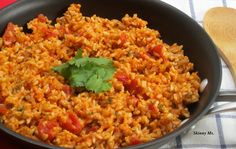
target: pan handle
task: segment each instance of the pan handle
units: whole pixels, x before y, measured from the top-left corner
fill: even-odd
[[[216,99],[216,102],[235,102],[236,100],[236,90],[220,90],[218,95]],[[208,84],[208,79],[203,79],[200,85],[200,92],[203,92]]]
[[[209,109],[207,113],[206,112],[205,116],[214,114],[218,114],[226,112],[236,112],[236,102],[231,102],[229,103],[228,103],[220,105],[215,106]],[[217,99],[217,101],[222,101],[227,102],[232,101],[236,101],[236,91],[228,92],[227,90],[227,94],[223,94],[218,96]],[[184,120],[181,122],[181,126],[182,125],[189,120],[188,118]],[[191,129],[192,129],[195,127],[193,126]],[[230,94],[233,93],[235,94]],[[223,93],[222,91],[221,93]],[[225,91],[224,93],[226,93]]]
[[[219,93],[219,94],[216,99],[216,102],[236,102],[236,91],[234,90],[221,90]]]
[[[217,102],[229,102],[231,103],[221,104],[223,105],[218,105],[214,107],[210,108],[206,115],[213,114],[228,112],[235,112],[236,110],[236,91],[232,90],[231,91],[227,90],[221,90],[219,93],[219,94],[216,99]]]
[[[228,112],[236,112],[236,102],[231,102],[233,103],[228,103],[220,105],[218,105],[214,107],[210,108],[206,115],[214,114]]]
[[[214,114],[220,114],[226,112],[235,112],[236,110],[236,102],[230,102],[232,103],[227,103],[222,105],[218,105],[209,109],[209,111],[204,115],[206,116]],[[181,122],[181,126],[182,125],[188,121],[190,119],[188,118],[184,120]],[[194,124],[191,128],[192,129],[196,128],[195,127]]]
[[[220,113],[229,112],[236,112],[236,91],[232,90],[231,91],[227,90],[221,90],[219,93],[219,94],[216,99],[217,102],[228,102],[230,103],[221,104],[223,105],[218,105],[209,109],[209,111],[205,114],[207,115]]]
[[[210,108],[206,115],[213,114],[228,112],[236,112],[236,91],[232,90],[231,91],[227,90],[221,90],[219,93],[219,94],[216,99],[217,102],[229,102],[231,103],[221,104],[223,105],[218,105],[214,107]]]

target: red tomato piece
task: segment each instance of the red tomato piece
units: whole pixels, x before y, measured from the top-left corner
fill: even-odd
[[[148,99],[148,97],[141,86],[139,86],[137,80],[133,79],[129,84],[125,85],[125,89],[126,89],[132,94],[136,96],[139,94],[140,95],[145,99]]]
[[[43,38],[47,39],[51,37],[56,37],[57,35],[54,31],[54,29],[50,28],[43,28],[41,29],[43,34]]]
[[[129,84],[125,86],[128,91],[132,94],[136,94],[134,95],[142,93],[143,91],[142,87],[139,86],[137,80],[133,79],[134,80],[131,80],[130,84]]]
[[[82,129],[82,125],[81,125],[77,116],[77,115],[72,112],[68,112],[67,116],[68,116],[67,120],[66,121],[61,123],[62,127],[67,130],[75,134],[79,134]]]
[[[11,23],[8,23],[7,27],[3,35],[3,40],[5,45],[10,45],[15,42],[16,42],[16,37],[14,31],[15,33],[15,25],[14,24],[10,22]]]
[[[122,33],[119,38],[120,42],[121,46],[122,45],[127,41],[128,37],[126,34]]]
[[[46,40],[47,38],[56,37],[58,35],[53,31],[55,30],[49,29],[47,31],[46,29],[45,36]]]
[[[155,113],[158,112],[157,106],[156,108],[153,104],[149,104],[148,107],[148,108],[150,111]]]
[[[58,126],[58,123],[55,121],[45,121],[41,120],[39,123],[37,128],[38,128],[39,137],[43,138],[44,140],[44,136],[47,135],[47,136],[46,140],[47,138],[50,142],[51,141],[55,138],[56,134],[53,130],[53,128]]]
[[[159,115],[159,109],[152,104],[150,104],[149,103],[148,108],[150,111],[150,113],[153,118],[157,118]]]
[[[142,142],[139,138],[135,137],[132,137],[130,140],[130,145],[137,145],[142,143]]]
[[[125,84],[129,84],[130,78],[127,74],[121,72],[117,72],[116,74],[116,78],[120,81],[125,85]]]
[[[0,115],[2,115],[6,113],[7,111],[7,109],[5,105],[4,104],[0,104]]]
[[[163,49],[162,51],[163,47],[162,45],[158,45],[154,47],[153,50],[156,54],[157,52],[162,58],[163,54]]]
[[[130,93],[131,94],[135,95],[136,97],[138,93],[139,95],[143,96],[144,99],[147,99],[148,97],[144,92],[143,88],[140,86],[138,84],[137,80],[133,79],[131,80],[129,76],[126,74],[121,72],[117,72],[116,75],[115,75],[118,80],[122,82],[126,90],[128,90]]]
[[[150,51],[149,52],[151,55],[156,56],[154,55],[158,54],[158,56],[164,59],[165,59],[163,52],[163,46],[162,45],[158,45],[156,46]]]
[[[68,85],[64,85],[63,88],[64,93],[70,96],[72,95],[72,88]]]

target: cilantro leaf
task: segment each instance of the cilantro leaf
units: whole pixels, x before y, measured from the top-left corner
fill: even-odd
[[[72,74],[70,73],[72,72],[68,71],[69,65],[68,63],[64,63],[64,64],[59,65],[61,66],[54,67],[51,69],[59,73],[64,77],[66,78],[70,76]]]
[[[77,53],[74,58],[75,59],[83,58],[82,57],[82,51],[83,53],[82,49],[79,49],[77,52]]]
[[[74,58],[73,58],[69,61],[68,62],[52,68],[53,71],[57,72],[63,76],[68,82],[72,87],[81,87],[85,88],[90,91],[95,91],[93,92],[98,93],[109,90],[112,86],[108,81],[111,79],[116,69],[113,65],[113,61],[109,59],[100,57],[101,58],[96,58],[82,57],[82,49],[79,49],[77,53]]]
[[[88,80],[85,86],[86,88],[86,89],[94,91],[96,93],[103,91],[104,90],[100,90],[101,86],[102,86],[103,82],[102,78],[99,77],[95,74],[91,76]]]

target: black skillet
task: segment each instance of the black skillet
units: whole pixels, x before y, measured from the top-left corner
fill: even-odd
[[[29,21],[35,17],[40,13],[44,14],[54,21],[56,17],[62,16],[63,12],[65,12],[70,3],[78,3],[82,4],[82,14],[89,16],[95,14],[98,16],[105,17],[110,19],[114,18],[119,19],[127,13],[131,15],[135,13],[140,17],[149,22],[148,27],[159,30],[164,41],[170,44],[177,42],[179,44],[184,45],[184,52],[194,64],[195,68],[199,73],[201,79],[208,78],[208,85],[202,94],[198,103],[190,105],[191,116],[189,120],[173,132],[153,141],[139,145],[129,147],[132,148],[146,148],[148,147],[155,148],[159,147],[187,130],[201,118],[207,112],[217,96],[218,95],[221,82],[221,63],[217,53],[217,50],[212,41],[201,27],[189,17],[175,8],[158,0],[18,0],[17,2],[1,10],[0,11],[0,34],[2,35],[5,28],[8,22],[12,22],[21,26],[23,26]],[[0,130],[12,137],[17,141],[29,146],[32,147],[56,148],[56,146],[51,146],[44,143],[32,140],[18,134],[6,128],[4,125],[0,124]]]

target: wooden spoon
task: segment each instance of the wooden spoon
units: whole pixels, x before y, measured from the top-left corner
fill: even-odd
[[[204,17],[203,24],[204,27],[206,31],[210,36],[218,47],[221,55],[224,60],[229,67],[232,74],[235,82],[236,82],[236,9],[230,8],[220,7],[216,7],[207,11]]]

